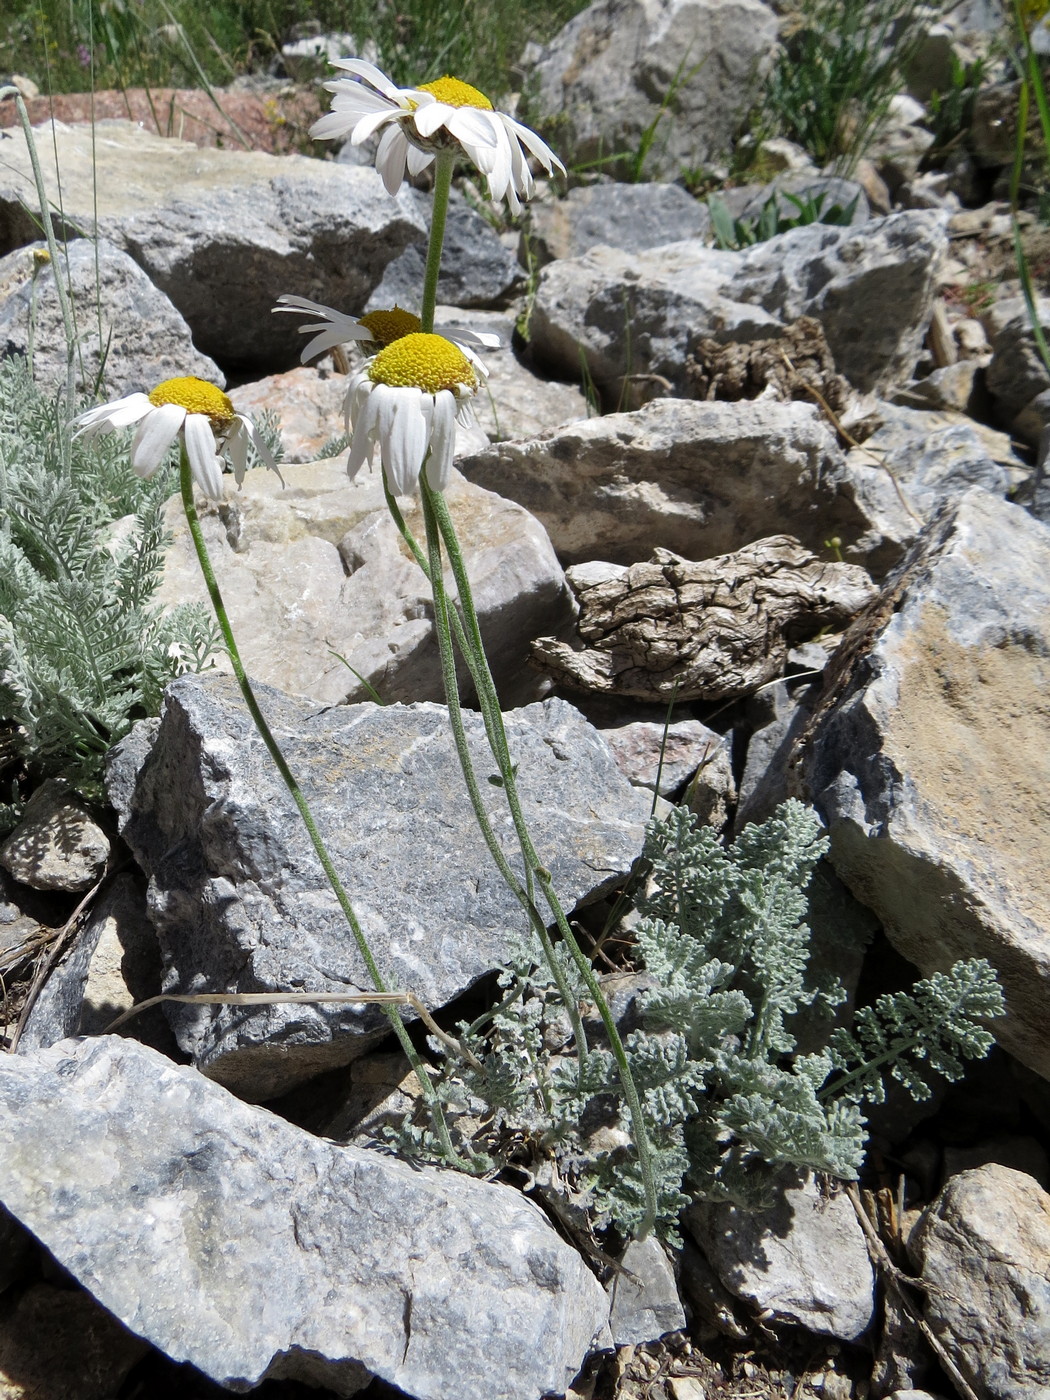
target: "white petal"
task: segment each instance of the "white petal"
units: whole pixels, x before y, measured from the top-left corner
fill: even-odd
[[[186,409],[176,404],[166,404],[155,407],[143,418],[132,442],[130,457],[133,470],[141,477],[151,477],[162,464],[169,448],[179,433],[187,417]]]
[[[353,129],[351,136],[351,145],[356,146],[361,144],[374,134],[379,128],[388,123],[398,121],[400,114],[388,108],[382,111],[367,114],[359,119]]]
[[[356,122],[354,117],[343,115],[335,110],[326,114],[316,121],[309,129],[309,135],[316,140],[337,139],[344,136],[349,136]]]
[[[410,142],[408,146],[407,163],[409,174],[414,177],[419,175],[424,170],[434,161],[435,157],[433,153],[424,151]]]
[[[431,451],[426,470],[427,481],[433,490],[442,491],[446,489],[451,475],[455,438],[457,403],[452,393],[442,389],[434,397],[434,406],[430,444]]]
[[[433,136],[440,128],[449,124],[449,120],[456,115],[457,109],[439,101],[435,101],[419,108],[414,112],[412,120],[415,129],[422,138],[427,139]]]
[[[491,349],[498,349],[501,345],[501,338],[496,334],[477,331],[469,328],[456,326],[443,329],[435,326],[435,332],[454,342],[462,348],[469,346],[480,346]]]
[[[504,114],[500,114],[502,120],[510,131],[511,139],[518,139],[543,166],[549,172],[556,168],[565,174],[565,167],[548,145],[534,132],[527,127]]]
[[[385,74],[377,67],[365,60],[357,58],[346,58],[331,61],[331,66],[351,73],[363,79],[392,101],[399,102],[401,98],[401,92]]]
[[[231,464],[238,488],[242,485],[247,466],[247,457],[248,437],[242,426],[244,421],[239,416],[226,440],[225,452]]]
[[[378,415],[378,432],[383,464],[393,495],[407,495],[415,490],[427,447],[426,425],[421,406],[422,393],[418,388],[377,386],[375,393],[377,399],[382,394]]]
[[[246,436],[252,443],[265,466],[277,474],[283,485],[284,480],[275,457],[256,426],[252,420],[241,414],[236,414],[234,432],[237,439],[242,440]]]
[[[347,464],[348,477],[352,480],[365,462],[371,462],[374,448],[377,411],[377,405],[371,393],[371,380],[353,387],[347,396],[347,416],[349,425],[350,398],[354,398],[353,434]]]
[[[384,133],[377,148],[375,159],[375,168],[382,178],[387,191],[392,197],[397,194],[404,179],[409,147],[409,143],[400,125],[391,125]]]
[[[215,438],[209,419],[201,414],[190,413],[186,415],[184,434],[187,455],[194,480],[209,497],[219,500],[223,499],[222,464],[215,451]]]
[[[495,148],[499,139],[497,132],[502,132],[503,127],[493,120],[493,114],[486,111],[470,107],[455,109],[452,116],[445,124],[448,130],[466,147]]]

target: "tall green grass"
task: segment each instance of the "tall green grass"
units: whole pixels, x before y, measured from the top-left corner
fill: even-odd
[[[46,92],[75,92],[110,87],[223,85],[236,75],[264,68],[296,24],[315,20],[325,32],[349,32],[356,38],[358,52],[374,43],[382,67],[404,86],[451,73],[499,96],[513,87],[513,67],[528,39],[549,39],[587,0],[539,0],[525,7],[515,0],[398,0],[397,4],[361,0],[4,0],[0,22],[0,70],[27,75]]]

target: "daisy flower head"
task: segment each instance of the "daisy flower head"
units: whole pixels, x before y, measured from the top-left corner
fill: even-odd
[[[366,461],[370,463],[378,446],[382,467],[391,493],[405,496],[416,490],[425,461],[427,482],[433,490],[444,490],[450,478],[457,422],[465,426],[473,420],[470,405],[483,375],[460,347],[440,335],[415,332],[396,340],[383,349],[351,379],[344,406],[348,431],[353,431],[346,471],[352,480]]]
[[[421,332],[421,321],[418,316],[396,305],[391,309],[375,310],[358,318],[319,303],[295,295],[285,294],[279,297],[273,312],[295,312],[317,318],[297,328],[304,334],[317,334],[304,347],[300,358],[303,363],[339,345],[354,342],[365,344],[380,350],[407,335]],[[478,348],[498,349],[501,343],[498,335],[458,327],[451,329],[438,326],[434,331],[460,347],[481,374],[486,376],[487,370],[474,351]]]
[[[376,66],[358,58],[336,59],[332,65],[352,75],[324,84],[333,95],[332,110],[311,127],[314,139],[348,138],[356,146],[376,134],[380,135],[374,164],[391,196],[398,192],[407,172],[414,177],[430,165],[439,151],[459,148],[486,178],[492,200],[506,199],[513,213],[521,211],[520,198],[530,199],[535,187],[527,156],[532,155],[548,173],[565,167],[539,136],[507,114],[495,110],[490,100],[477,89],[449,75],[411,89],[398,89]]]
[[[165,461],[169,447],[180,437],[185,448],[193,477],[204,493],[214,499],[223,499],[223,456],[229,459],[238,485],[242,484],[247,465],[248,442],[252,442],[265,465],[281,476],[275,458],[250,419],[236,411],[229,397],[215,385],[194,377],[166,379],[149,393],[135,393],[84,412],[73,421],[75,436],[90,441],[109,432],[137,425],[130,452],[132,469],[141,477],[151,477]]]

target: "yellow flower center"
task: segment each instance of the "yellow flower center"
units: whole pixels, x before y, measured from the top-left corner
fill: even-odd
[[[207,416],[215,428],[221,428],[231,423],[235,416],[235,409],[229,397],[215,385],[194,377],[178,377],[161,382],[147,397],[154,406],[174,404],[184,408],[187,412]]]
[[[477,379],[472,365],[461,349],[441,336],[425,333],[411,333],[397,340],[378,353],[369,368],[368,375],[373,382],[394,387],[415,387],[428,394],[434,394],[442,390],[453,391],[465,385],[471,392],[477,391]]]
[[[419,90],[430,93],[440,102],[453,107],[473,107],[491,111],[493,107],[491,101],[476,88],[449,75],[446,75],[436,81],[419,85]]]
[[[421,331],[421,323],[418,317],[396,305],[391,310],[377,310],[359,318],[359,324],[365,327],[371,334],[374,341],[384,348],[404,336]]]

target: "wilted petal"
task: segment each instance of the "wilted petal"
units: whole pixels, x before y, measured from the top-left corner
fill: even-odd
[[[453,462],[455,439],[457,404],[453,394],[444,390],[435,394],[430,441],[430,455],[426,468],[427,481],[433,490],[445,491],[450,478]]]
[[[215,438],[209,419],[203,415],[191,413],[186,415],[183,433],[187,456],[194,480],[209,497],[218,500],[223,499],[222,464],[215,451]]]
[[[177,436],[187,417],[186,409],[176,404],[165,404],[152,409],[143,419],[132,442],[130,457],[133,470],[141,477],[151,477],[162,464],[169,448]]]

